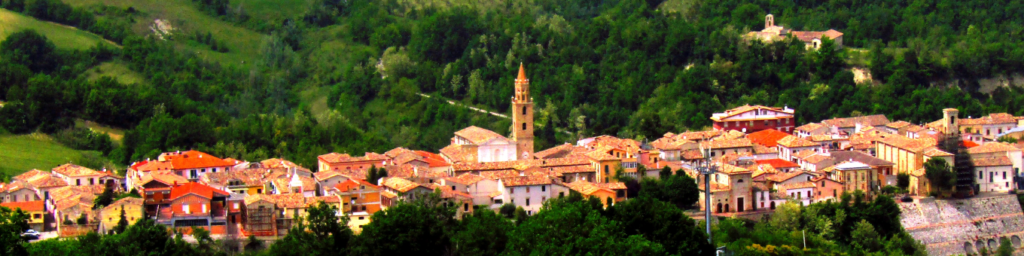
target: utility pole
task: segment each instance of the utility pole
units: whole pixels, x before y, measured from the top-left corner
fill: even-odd
[[[704,155],[704,163],[697,166],[697,170],[699,173],[704,175],[705,187],[705,216],[706,232],[708,236],[708,242],[713,245],[712,239],[711,224],[712,215],[711,206],[711,178],[710,180],[711,175],[717,172],[717,166],[712,165],[710,155],[710,148],[705,151],[702,147],[701,150]]]

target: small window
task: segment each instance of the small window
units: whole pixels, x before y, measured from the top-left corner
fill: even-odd
[[[542,192],[546,192],[546,186],[543,186],[542,184]],[[1004,173],[1004,179],[1005,177],[1005,171]]]
[[[528,107],[524,106],[522,108],[522,115],[526,115],[527,108]]]
[[[522,123],[522,130],[526,130],[526,123],[524,123],[526,122]]]
[[[358,217],[359,220],[364,220],[365,217],[359,216],[361,217]]]
[[[526,200],[526,205],[530,205],[530,200],[528,197]]]

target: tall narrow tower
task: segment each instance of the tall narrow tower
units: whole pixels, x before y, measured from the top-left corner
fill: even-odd
[[[522,62],[515,83],[515,93],[512,102],[512,112],[513,126],[512,139],[517,143],[517,159],[532,159],[534,152],[534,138],[533,133],[534,129],[533,118],[533,103],[529,93],[529,81],[526,77],[524,68]]]

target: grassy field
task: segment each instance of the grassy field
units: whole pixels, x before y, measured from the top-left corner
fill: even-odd
[[[145,84],[146,82],[144,77],[140,74],[129,69],[122,61],[117,60],[115,61],[110,61],[102,63],[90,69],[85,72],[89,81],[94,81],[103,76],[109,76],[114,78],[119,82],[125,84]]]
[[[83,152],[68,148],[54,141],[44,134],[30,134],[28,135],[0,135],[0,173],[11,175],[16,175],[28,170],[33,169],[48,170],[59,165],[71,162],[75,162],[82,158]]]
[[[119,128],[113,127],[108,126],[91,121],[79,119],[75,121],[77,127],[85,127],[95,132],[99,132],[106,133],[114,142],[119,143],[121,142],[124,136],[124,130]]]
[[[40,20],[4,9],[0,9],[0,40],[4,39],[11,34],[24,29],[33,29],[47,37],[50,40],[59,48],[77,49],[87,49],[101,42],[105,42],[113,45],[117,45],[112,42],[105,40],[98,35],[71,27],[57,24]]]
[[[230,0],[228,5],[232,8],[236,8],[240,5],[250,17],[258,17],[261,19],[277,21],[295,17],[299,14],[305,13],[307,7],[313,1],[309,0]]]
[[[225,43],[230,50],[226,53],[221,53],[210,50],[209,46],[199,45],[190,45],[180,39],[176,44],[183,50],[190,51],[207,60],[220,62],[222,65],[249,66],[257,57],[263,35],[208,15],[197,9],[194,3],[190,0],[65,0],[64,2],[76,7],[99,4],[124,8],[132,7],[148,15],[143,18],[138,18],[132,29],[137,33],[147,35],[152,33],[149,28],[157,18],[168,21],[175,30],[171,33],[181,35],[192,34],[197,31],[203,33],[210,32],[217,41]]]

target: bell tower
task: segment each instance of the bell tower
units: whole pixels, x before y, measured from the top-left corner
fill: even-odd
[[[518,76],[515,80],[515,93],[512,99],[512,120],[513,125],[512,138],[516,143],[516,158],[521,160],[524,159],[532,159],[534,152],[534,138],[533,133],[534,129],[533,116],[533,103],[529,93],[529,81],[526,77],[522,62],[518,72]]]

